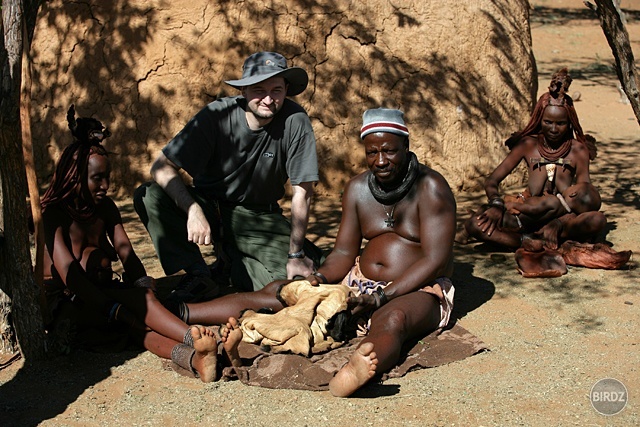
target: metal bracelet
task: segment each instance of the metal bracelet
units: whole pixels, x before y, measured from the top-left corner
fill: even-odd
[[[388,302],[388,299],[382,287],[378,287],[375,292],[376,296],[377,296],[376,301],[377,308],[378,308],[384,305]]]
[[[305,255],[304,250],[300,250],[300,251],[293,253],[288,253],[287,257],[289,258],[287,259],[301,259],[305,258]]]
[[[317,271],[315,271],[311,274],[313,275],[320,279],[320,283],[323,284],[327,284],[328,282],[327,278],[321,273]]]
[[[488,204],[491,206],[502,207],[506,206],[505,205],[505,203],[503,199],[499,198],[493,198],[495,199],[491,199]]]

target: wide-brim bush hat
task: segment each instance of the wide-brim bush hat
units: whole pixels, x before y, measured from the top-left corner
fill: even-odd
[[[306,89],[309,80],[307,72],[303,69],[299,67],[287,67],[287,62],[285,57],[280,54],[273,52],[259,52],[253,54],[246,59],[243,66],[242,78],[238,80],[229,80],[224,82],[231,86],[238,89],[259,83],[275,76],[282,76],[287,80],[288,84],[287,96],[294,96],[300,94]]]

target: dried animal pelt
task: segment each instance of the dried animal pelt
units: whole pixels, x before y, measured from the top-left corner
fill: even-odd
[[[335,318],[347,312],[347,301],[349,294],[349,288],[343,285],[326,285],[312,286],[307,280],[300,280],[283,285],[278,292],[278,298],[287,306],[275,314],[264,314],[249,310],[245,311],[240,319],[240,327],[243,332],[243,341],[269,347],[273,353],[290,352],[308,356],[338,347],[344,343],[335,339],[329,331],[329,326],[334,322]]]

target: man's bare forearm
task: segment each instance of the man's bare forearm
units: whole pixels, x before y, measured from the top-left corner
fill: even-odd
[[[302,249],[308,225],[311,200],[313,193],[313,183],[300,183],[302,184],[293,186],[293,192],[291,206],[291,221],[290,252],[297,252]]]
[[[188,213],[189,208],[196,202],[190,194],[179,173],[179,168],[162,154],[154,163],[151,169],[151,174],[155,182],[166,192],[179,208]]]

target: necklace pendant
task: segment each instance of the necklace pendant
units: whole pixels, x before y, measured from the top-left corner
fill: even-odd
[[[395,208],[397,204],[397,202],[395,203],[391,209],[391,212],[388,212],[385,206],[383,204],[382,206],[385,213],[387,217],[384,221],[386,225],[387,228],[393,228],[395,223],[394,214]]]
[[[548,181],[551,182],[553,181],[555,176],[556,166],[555,164],[548,164],[544,167],[546,167],[546,170]]]

